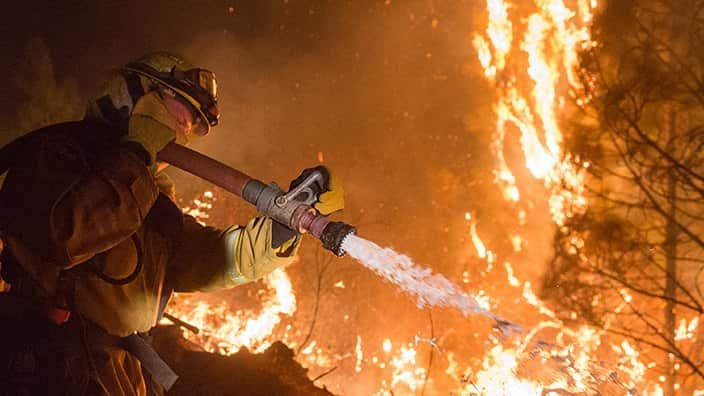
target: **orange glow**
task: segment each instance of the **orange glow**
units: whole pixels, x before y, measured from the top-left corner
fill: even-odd
[[[390,359],[390,365],[393,369],[391,384],[391,389],[402,390],[412,393],[419,389],[422,385],[425,375],[425,369],[418,366],[416,360],[417,352],[411,343],[407,345],[403,345],[398,349],[396,354]]]
[[[485,29],[472,37],[472,43],[487,82],[494,89],[495,135],[489,149],[494,159],[493,176],[517,225],[500,238],[507,246],[507,253],[488,245],[479,235],[476,216],[466,213],[471,243],[465,246],[488,264],[480,275],[504,284],[502,299],[489,298],[490,289],[473,291],[481,308],[519,312],[528,326],[522,335],[507,337],[480,330],[481,322],[468,334],[451,331],[433,338],[427,328],[418,328],[414,343],[409,343],[409,335],[369,334],[356,329],[355,313],[347,311],[340,315],[340,324],[354,332],[344,350],[331,352],[321,331],[316,332],[295,358],[310,369],[310,377],[338,365],[353,382],[373,382],[369,395],[411,395],[420,393],[427,381],[426,394],[485,395],[544,395],[551,389],[559,389],[572,394],[596,394],[594,383],[614,385],[618,391],[604,391],[597,394],[624,394],[624,389],[637,389],[640,395],[658,395],[659,386],[648,382],[648,372],[658,367],[628,341],[607,339],[603,331],[582,325],[567,325],[540,297],[518,264],[536,244],[530,238],[537,228],[529,222],[538,217],[548,218],[555,227],[544,232],[565,232],[576,256],[585,245],[585,237],[564,227],[569,218],[586,210],[588,203],[584,193],[586,163],[564,151],[562,117],[569,97],[583,104],[590,98],[580,97],[577,75],[579,49],[595,45],[590,36],[590,28],[597,5],[595,0],[535,0],[519,7],[503,0],[486,0],[488,21]],[[280,337],[293,349],[305,336],[291,333],[291,324],[282,329],[282,318],[296,313],[296,300],[290,280],[284,271],[280,270],[265,279],[261,309],[245,311],[219,304],[208,304],[196,296],[177,296],[169,312],[205,330],[199,335],[183,334],[208,350],[224,354],[236,352],[241,346],[260,351]],[[216,197],[207,191],[185,210],[205,223]],[[454,350],[444,350],[446,340],[471,345],[471,336],[486,349],[483,355],[467,357]],[[697,317],[678,323],[677,339],[691,338],[698,329]],[[349,292],[359,285],[352,281],[330,278],[326,286],[335,293]],[[474,277],[476,272],[462,268],[461,286],[481,288]],[[520,148],[523,162],[510,158],[509,147]],[[611,360],[603,366],[595,358],[608,351]],[[427,370],[429,350],[435,353],[434,368]],[[482,232],[488,230],[492,219],[482,219]],[[535,207],[547,207],[548,213],[535,213]],[[529,181],[537,182],[537,188],[525,188]],[[627,303],[632,297],[623,290],[622,296]],[[317,152],[317,161],[324,162],[323,152]],[[544,200],[545,206],[534,205],[534,200]],[[445,381],[443,387],[432,388],[433,384]],[[580,318],[574,312],[571,319],[578,323]]]
[[[360,373],[362,370],[363,355],[362,348],[362,340],[360,336],[357,336],[357,340],[355,348],[356,359],[355,364],[355,372]]]
[[[273,292],[266,296],[262,302],[262,308],[258,313],[239,310],[233,313],[229,310],[229,306],[223,302],[217,305],[212,305],[200,299],[195,295],[179,295],[174,298],[174,302],[168,307],[170,313],[201,329],[201,333],[196,335],[184,330],[184,337],[199,344],[207,351],[225,354],[236,353],[242,346],[257,351],[265,350],[272,342],[268,337],[281,320],[282,315],[291,316],[296,310],[296,298],[292,291],[290,280],[283,269],[278,269],[263,279],[268,289]]]
[[[499,72],[504,69],[506,62],[506,58],[511,49],[513,37],[512,24],[508,17],[508,4],[501,0],[487,0],[487,9],[489,13],[489,23],[487,27],[486,32],[494,48],[494,56],[496,68]]]
[[[390,352],[392,348],[392,344],[391,340],[387,338],[383,342],[382,347],[385,352]]]
[[[489,19],[485,35],[475,35],[473,43],[488,82],[495,88],[496,133],[491,149],[495,159],[495,182],[501,188],[505,201],[521,204],[515,172],[509,166],[504,153],[509,138],[517,132],[525,161],[525,168],[531,176],[544,184],[550,216],[558,231],[567,234],[572,254],[578,254],[584,246],[584,237],[565,228],[568,218],[586,211],[588,203],[584,194],[585,170],[588,165],[564,152],[562,145],[564,139],[558,115],[565,110],[565,96],[573,97],[580,106],[590,99],[578,96],[581,89],[576,75],[579,50],[595,45],[589,36],[597,1],[577,0],[572,10],[563,0],[535,0],[536,12],[514,17],[506,13],[513,8],[504,2],[487,0],[486,6]],[[608,381],[603,368],[595,367],[591,361],[600,345],[603,332],[584,326],[572,330],[561,322],[555,313],[534,292],[530,282],[519,280],[509,262],[504,262],[507,282],[516,288],[522,284],[521,303],[533,307],[543,320],[510,345],[496,341],[492,349],[485,355],[480,371],[462,370],[462,365],[450,354],[446,373],[468,384],[456,390],[458,394],[509,395],[541,395],[549,388],[579,393],[588,392],[594,379]],[[620,346],[611,349],[620,357],[619,370],[625,388],[640,385],[641,394],[659,394],[660,388],[644,384],[646,367],[637,351],[625,339]],[[530,364],[531,360],[540,360],[543,370],[550,371],[550,375],[538,377],[537,372],[518,374],[522,365]],[[472,241],[480,256],[489,249],[478,238],[471,215],[465,218],[472,223]],[[572,362],[569,372],[547,368],[549,363],[565,358]],[[537,348],[532,342],[545,332],[556,332],[551,345],[544,344]],[[508,236],[516,253],[523,251],[522,238],[517,233]],[[697,324],[680,323],[678,335],[685,337]],[[519,226],[526,227],[528,218],[526,210],[518,208]],[[518,42],[522,53],[512,52],[514,37],[523,34]],[[521,20],[522,27],[511,33],[505,31],[513,28],[511,20]],[[631,296],[623,292],[623,299],[628,302]]]

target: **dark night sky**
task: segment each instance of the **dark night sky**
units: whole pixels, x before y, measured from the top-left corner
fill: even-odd
[[[480,2],[448,2],[443,8],[433,5],[433,1],[397,1],[386,4],[384,0],[338,1],[285,0],[267,1],[249,0],[113,1],[66,0],[62,1],[6,1],[0,9],[5,17],[1,28],[2,70],[11,72],[16,69],[24,46],[29,39],[39,37],[47,42],[58,73],[80,77],[81,86],[91,88],[91,82],[98,81],[101,73],[149,50],[158,49],[179,49],[204,33],[228,33],[233,40],[272,64],[283,63],[290,59],[310,52],[337,56],[342,53],[341,48],[335,48],[341,37],[355,38],[371,32],[370,41],[355,43],[362,47],[382,40],[392,47],[397,45],[392,27],[381,24],[370,26],[369,21],[385,17],[392,18],[407,14],[415,25],[429,25],[431,18],[448,16],[442,12],[452,13],[460,3],[471,12]],[[266,43],[267,56],[261,56],[261,42]],[[348,53],[360,50],[347,47]],[[429,42],[417,44],[421,46],[431,44],[429,36]],[[465,59],[471,55],[468,46]]]
[[[327,12],[336,9],[327,2],[315,2],[311,6],[298,1],[295,5],[282,2],[202,0],[125,2],[121,1],[51,1],[30,0],[4,2],[2,33],[2,71],[6,77],[19,67],[24,45],[31,39],[39,37],[45,40],[50,50],[58,74],[77,77],[82,88],[90,91],[107,68],[117,66],[134,57],[153,49],[178,49],[203,33],[228,32],[241,43],[250,43],[258,40],[275,41],[292,51],[305,51],[324,43],[321,31],[329,20],[308,11]],[[235,12],[228,12],[228,7],[233,7]],[[287,54],[279,51],[279,58]]]

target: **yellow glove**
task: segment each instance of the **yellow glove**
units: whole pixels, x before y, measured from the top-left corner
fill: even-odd
[[[338,178],[337,178],[326,168],[328,175],[328,190],[319,195],[318,201],[314,206],[322,215],[327,215],[344,209],[344,189]]]
[[[318,202],[314,204],[314,208],[324,215],[328,215],[341,210],[344,208],[344,190],[338,179],[334,177],[328,168],[324,166],[316,166],[318,167],[306,169],[295,179],[290,183],[289,191],[301,184],[313,171],[319,171],[323,176],[322,184],[317,182],[310,186],[318,196]]]
[[[344,209],[344,190],[340,182],[331,173],[327,167],[319,166],[318,167],[305,169],[299,176],[290,183],[289,192],[302,183],[315,171],[319,171],[323,177],[322,181],[318,180],[309,186],[318,197],[318,201],[314,204],[314,208],[323,215],[327,215]],[[278,249],[277,252],[286,251],[288,245],[285,242],[290,240],[299,233],[275,221],[272,226],[272,248]],[[303,202],[306,198],[295,197]]]

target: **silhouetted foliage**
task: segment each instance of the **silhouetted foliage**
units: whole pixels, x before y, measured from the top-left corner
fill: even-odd
[[[580,317],[611,332],[629,337],[652,355],[665,376],[665,395],[674,394],[677,382],[690,391],[704,379],[701,352],[704,336],[701,326],[692,334],[686,334],[686,325],[703,314],[704,297],[700,290],[700,276],[704,269],[704,235],[701,220],[704,215],[704,114],[704,54],[701,50],[704,43],[704,2],[697,0],[676,1],[641,0],[625,2],[609,2],[594,28],[598,46],[583,53],[582,77],[590,100],[578,117],[572,144],[580,157],[590,162],[591,179],[588,186],[591,200],[590,211],[568,224],[581,234],[584,246],[575,246],[575,240],[559,235],[555,238],[556,253],[544,282],[544,292],[569,311],[578,312]],[[676,364],[684,367],[678,371],[674,369]]]

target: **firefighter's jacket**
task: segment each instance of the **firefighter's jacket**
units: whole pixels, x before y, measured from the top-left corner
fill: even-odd
[[[21,267],[38,285],[48,302],[59,292],[58,280],[63,271],[79,266],[88,268],[75,282],[71,309],[104,329],[111,335],[123,337],[135,332],[144,332],[156,325],[163,297],[170,292],[210,291],[230,287],[260,278],[275,269],[292,261],[300,241],[300,235],[276,249],[271,246],[272,219],[263,217],[255,218],[243,227],[236,226],[223,230],[201,225],[193,218],[181,212],[159,186],[158,180],[131,146],[116,144],[87,146],[72,135],[75,130],[93,137],[105,132],[101,126],[83,121],[50,127],[59,132],[43,135],[18,154],[6,178],[0,197],[0,217],[6,245]],[[115,348],[104,352],[103,364],[98,368],[100,380],[110,394],[140,394],[145,389],[138,362],[126,352]],[[104,281],[106,277],[113,280],[131,280],[125,284],[114,284]]]

